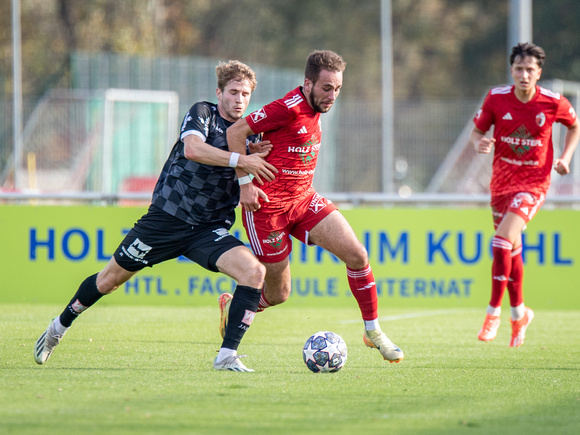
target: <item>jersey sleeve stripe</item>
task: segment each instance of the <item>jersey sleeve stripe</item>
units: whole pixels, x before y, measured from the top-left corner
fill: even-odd
[[[546,96],[559,100],[561,96],[560,94],[552,91],[545,88],[540,87],[540,93]]]
[[[203,143],[204,141],[205,143],[207,138],[200,131],[196,130],[187,130],[189,131],[184,131],[181,135],[180,139],[183,140],[186,136],[193,135],[197,136],[202,139]]]
[[[512,86],[511,85],[507,86],[498,87],[491,89],[491,95],[502,94],[509,94],[511,91]]]
[[[303,99],[300,95],[296,95],[291,98],[287,100],[284,101],[284,102],[288,108],[291,108],[299,104],[303,101]]]

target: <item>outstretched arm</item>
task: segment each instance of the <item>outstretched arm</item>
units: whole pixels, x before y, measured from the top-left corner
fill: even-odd
[[[568,129],[565,138],[564,147],[563,151],[559,159],[555,159],[553,164],[556,171],[558,173],[561,175],[566,175],[571,171],[569,166],[574,152],[580,139],[580,124],[577,117],[575,121]]]

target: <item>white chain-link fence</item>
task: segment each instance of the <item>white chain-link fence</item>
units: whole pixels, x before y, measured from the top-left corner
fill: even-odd
[[[0,102],[3,119],[0,153],[0,194],[28,192],[47,197],[69,196],[76,191],[88,198],[109,197],[148,197],[170,147],[177,137],[179,124],[186,111],[194,102],[202,100],[215,101],[215,66],[219,60],[199,58],[150,59],[112,55],[78,53],[73,59],[73,90],[52,90],[36,105],[24,105],[28,109],[21,152],[21,167],[16,171],[20,185],[15,186],[10,126],[11,108],[9,101]],[[482,101],[476,99],[395,101],[392,182],[394,192],[382,192],[381,102],[340,98],[332,110],[323,116],[323,144],[315,180],[318,189],[331,197],[350,202],[390,202],[408,198],[425,201],[444,202],[453,198],[482,200],[488,192],[491,158],[477,155],[469,142],[473,116]],[[248,113],[302,84],[303,72],[256,66],[258,84]],[[575,157],[572,174],[566,177],[555,177],[551,197],[569,201],[568,197],[580,195],[580,168]],[[106,122],[106,90],[110,88],[126,88],[146,96],[149,90],[151,97],[140,102],[116,101],[113,121]],[[577,108],[578,88],[571,84],[555,82],[546,85],[569,97]],[[170,112],[168,103],[156,100],[160,90],[179,95],[179,107]],[[555,129],[556,155],[563,140],[564,129]],[[113,145],[108,144],[106,136],[111,131]]]

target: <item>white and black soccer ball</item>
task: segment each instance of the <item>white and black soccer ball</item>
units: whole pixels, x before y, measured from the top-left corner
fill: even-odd
[[[337,372],[343,368],[347,360],[347,347],[345,342],[338,334],[327,331],[320,331],[309,337],[304,346],[303,351],[303,358],[306,365],[311,371],[316,373],[323,372]]]

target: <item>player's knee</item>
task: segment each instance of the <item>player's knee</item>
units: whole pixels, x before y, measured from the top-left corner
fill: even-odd
[[[290,293],[290,289],[282,288],[284,289],[280,289],[274,293],[267,293],[266,297],[267,299],[269,304],[273,306],[281,304],[285,302],[289,297]]]
[[[266,272],[266,269],[264,265],[257,261],[255,261],[248,265],[245,270],[245,275],[244,280],[252,287],[262,289],[264,281]]]
[[[291,283],[283,279],[274,279],[274,280],[270,277],[264,288],[264,295],[269,305],[273,306],[278,305],[285,302],[289,298],[291,291]]]
[[[111,293],[119,287],[119,285],[115,285],[113,281],[107,276],[103,276],[103,274],[99,273],[97,277],[96,285],[99,292],[105,295]]]
[[[364,246],[360,245],[356,248],[358,249],[353,249],[349,254],[349,258],[345,262],[348,267],[352,269],[357,270],[365,268],[369,263],[368,254]]]
[[[122,285],[126,281],[125,277],[121,277],[115,274],[109,273],[102,271],[97,276],[96,285],[99,292],[105,295],[110,294]]]

